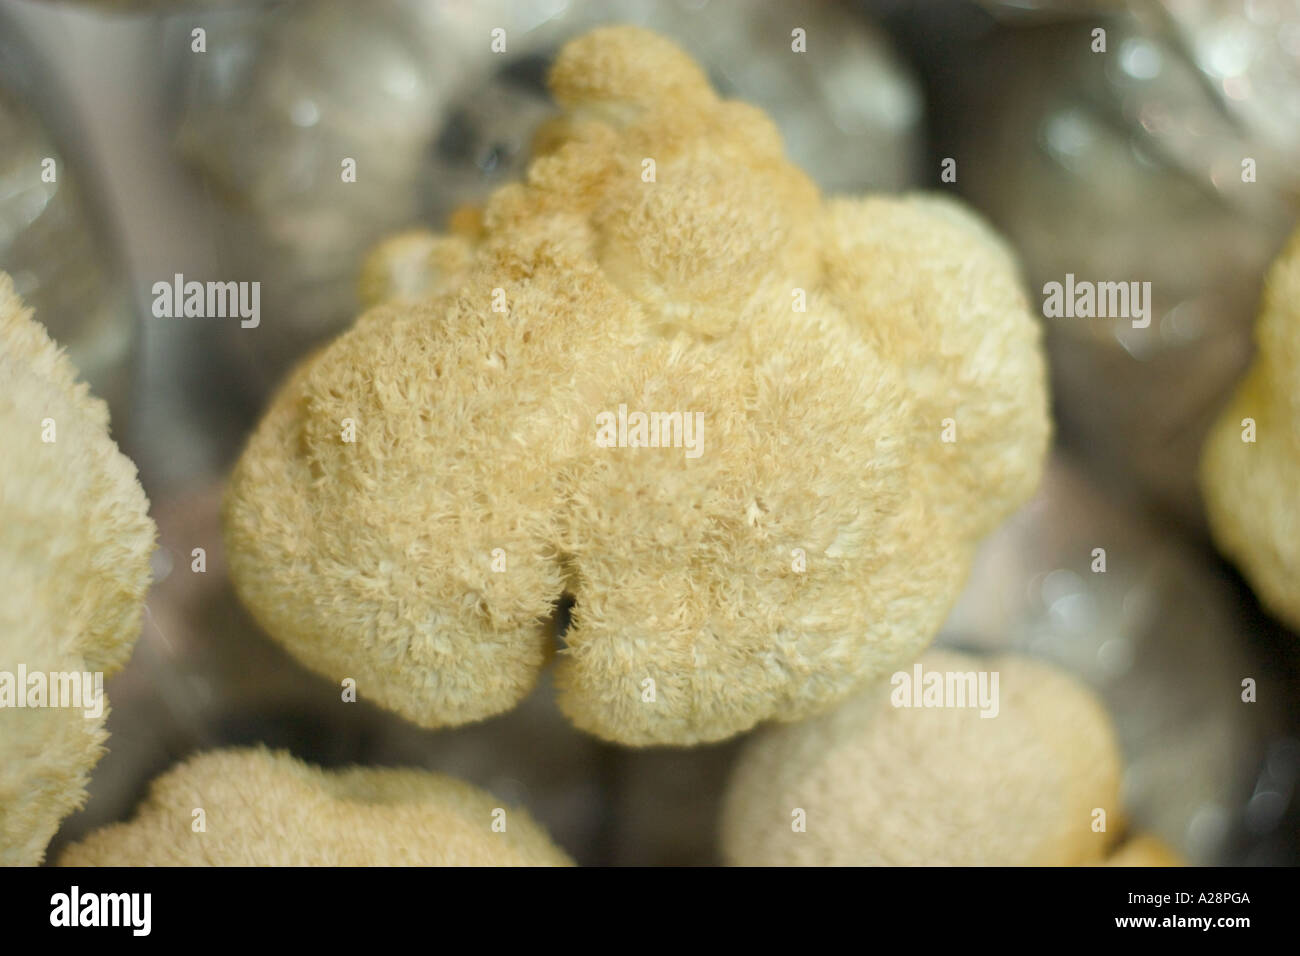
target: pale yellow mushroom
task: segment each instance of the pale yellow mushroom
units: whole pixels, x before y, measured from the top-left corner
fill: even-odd
[[[449,238],[406,235],[379,249],[366,269],[364,296],[385,302],[297,370],[281,388],[234,470],[224,513],[227,547],[235,589],[265,629],[308,666],[333,678],[356,677],[359,693],[427,727],[471,722],[513,707],[531,688],[554,647],[545,622],[565,593],[576,601],[555,672],[561,707],[579,728],[621,744],[686,744],[722,739],[767,720],[801,720],[917,655],[931,641],[965,576],[977,539],[1027,498],[1038,481],[1050,430],[1039,336],[1008,252],[988,228],[952,200],[915,196],[827,200],[786,157],[774,126],[757,108],[718,99],[699,67],[670,41],[640,29],[612,26],[575,39],[559,53],[550,85],[566,116],[548,128],[525,181],[498,189],[479,214],[463,213]]]
[[[333,771],[310,766],[285,753],[258,748],[214,751],[196,756],[158,778],[133,820],[104,827],[66,850],[59,860],[65,866],[561,866],[573,864],[525,810],[504,806],[491,794],[451,777],[415,769],[355,768]]]
[[[104,750],[107,704],[94,698],[104,676],[124,666],[139,633],[155,531],[135,468],[108,436],[108,408],[76,380],[76,370],[18,298],[8,275],[0,273],[0,432],[6,443],[0,462],[0,646],[0,865],[38,864],[61,819],[84,803],[90,772]]]
[[[1023,657],[980,658],[936,649],[920,657],[921,682],[915,683],[915,669],[852,698],[832,712],[800,724],[767,728],[746,744],[728,787],[720,825],[724,859],[736,865],[1077,865],[1103,860],[1122,825],[1119,812],[1120,755],[1108,714],[1091,692],[1054,668]]]
[[[1143,833],[1126,841],[1104,862],[1108,866],[1131,867],[1183,867],[1188,864],[1175,850],[1159,838]]]
[[[1271,611],[1294,628],[1300,629],[1300,235],[1297,231],[1267,276],[1256,334],[1258,354],[1241,385],[1219,417],[1206,442],[1201,467],[1201,479],[1212,533],[1218,545],[1240,568],[1260,599]]]

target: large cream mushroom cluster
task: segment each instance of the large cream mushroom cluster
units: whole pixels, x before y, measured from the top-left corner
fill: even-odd
[[[1030,495],[1038,479],[1049,433],[1042,353],[1010,254],[985,226],[954,202],[922,197],[827,199],[786,159],[774,125],[754,107],[718,99],[700,68],[668,40],[638,28],[599,28],[564,47],[550,76],[563,116],[545,129],[525,182],[505,186],[441,237],[405,236],[379,251],[365,273],[366,295],[386,302],[297,369],[277,395],[234,472],[226,506],[226,540],[237,591],[267,631],[305,663],[425,727],[468,723],[511,708],[529,691],[554,647],[548,620],[566,594],[575,604],[555,673],[562,708],[579,728],[621,744],[687,744],[726,738],[766,720],[799,720],[918,655],[933,637],[965,576],[976,540]]]

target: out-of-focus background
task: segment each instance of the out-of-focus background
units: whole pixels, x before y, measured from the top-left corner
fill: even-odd
[[[355,318],[357,265],[373,241],[404,226],[431,224],[522,172],[532,131],[551,111],[543,84],[547,62],[562,41],[602,21],[640,22],[673,36],[703,63],[722,92],[763,106],[782,129],[790,154],[829,192],[940,190],[966,198],[1016,246],[1030,292],[1064,275],[1152,282],[1152,327],[1136,331],[1127,320],[1045,320],[1058,443],[1039,495],[988,541],[940,640],[971,649],[1014,648],[1059,662],[1099,690],[1115,717],[1128,759],[1123,797],[1134,820],[1201,864],[1300,863],[1300,638],[1269,617],[1209,541],[1194,477],[1204,432],[1252,356],[1251,330],[1265,269],[1300,218],[1300,0],[1099,2],[674,0],[155,2],[0,0],[0,265],[112,410],[114,437],[139,466],[161,534],[144,632],[128,669],[109,682],[111,750],[96,770],[87,807],[66,821],[48,856],[96,826],[128,816],[151,779],[189,752],[262,741],[322,764],[413,764],[460,775],[528,808],[579,863],[714,864],[718,801],[737,743],[680,750],[626,751],[578,734],[559,717],[545,683],[516,712],[455,731],[422,731],[363,703],[340,708],[336,686],[303,670],[260,633],[235,600],[223,569],[218,511],[224,476],[275,384],[296,359]],[[175,276],[262,283],[261,323],[153,317],[151,285]],[[30,169],[57,156],[57,183],[33,184]],[[1247,676],[1258,681],[1258,702],[1246,705],[1236,690]],[[356,159],[357,182],[341,184],[338,157]],[[1089,570],[1096,547],[1109,554],[1107,574]],[[1242,183],[1242,157],[1256,160],[1257,181]],[[504,55],[488,46],[497,26],[509,37]],[[807,53],[791,51],[793,28],[806,30]],[[206,549],[206,572],[191,572],[192,549]]]

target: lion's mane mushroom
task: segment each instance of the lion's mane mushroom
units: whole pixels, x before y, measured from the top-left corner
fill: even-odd
[[[133,820],[104,827],[63,852],[60,865],[271,866],[565,866],[573,863],[523,809],[506,808],[489,793],[449,776],[413,769],[361,768],[328,771],[303,763],[287,753],[258,748],[213,751],[192,758],[157,779]]]
[[[1102,860],[1119,828],[1118,794],[1121,765],[1115,735],[1105,711],[1091,693],[1048,665],[1013,657],[978,658],[946,651],[931,651],[920,658],[924,685],[935,673],[947,688],[950,675],[984,674],[998,674],[996,708],[974,706],[970,692],[963,707],[944,697],[943,706],[917,705],[916,688],[892,680],[853,697],[836,709],[802,724],[768,727],[746,745],[728,786],[721,823],[723,857],[736,865],[1074,865]]]
[[[38,864],[61,819],[84,802],[90,772],[104,750],[106,704],[94,702],[97,675],[112,673],[124,664],[139,633],[155,532],[135,469],[108,435],[108,407],[76,381],[77,371],[19,300],[9,276],[0,272],[0,431],[7,445],[0,459],[0,644],[0,865]]]
[[[807,177],[785,159],[777,130],[758,109],[717,98],[699,67],[670,42],[638,28],[601,28],[566,45],[553,68],[550,85],[566,113],[548,132],[525,182],[507,185],[439,242],[406,235],[367,266],[366,296],[391,299],[298,368],[278,393],[233,473],[224,520],[236,590],[266,630],[309,666],[334,678],[356,677],[360,693],[427,727],[473,721],[512,707],[532,686],[552,647],[543,623],[566,592],[576,601],[555,675],[561,706],[578,727],[622,744],[684,744],[726,738],[767,719],[802,719],[914,656],[933,638],[966,573],[975,541],[1033,491],[1049,434],[1040,340],[1007,250],[986,227],[952,201],[921,197],[824,200]]]
[[[1249,372],[1211,430],[1203,455],[1201,475],[1211,529],[1217,544],[1240,568],[1264,604],[1292,627],[1300,630],[1300,231],[1296,232],[1267,276],[1256,334],[1258,354]]]

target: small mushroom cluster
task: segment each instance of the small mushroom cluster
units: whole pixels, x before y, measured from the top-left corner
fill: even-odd
[[[1103,706],[1088,689],[1051,667],[1023,657],[980,658],[937,649],[920,657],[919,668],[955,687],[951,679],[997,676],[991,708],[935,697],[934,706],[915,706],[900,682],[884,682],[850,699],[832,712],[796,725],[766,728],[747,743],[729,785],[721,826],[724,857],[738,865],[920,865],[1069,866],[1106,861],[1123,826],[1119,795],[1121,763],[1116,737]],[[1120,863],[1177,859],[1154,838],[1144,837],[1110,861]]]
[[[85,802],[88,779],[104,748],[107,707],[102,695],[102,679],[125,665],[139,632],[156,530],[134,467],[109,437],[108,407],[78,382],[76,370],[15,293],[11,277],[0,272],[0,430],[6,445],[0,460],[0,644],[0,865],[38,864],[61,819]]]
[[[491,794],[449,776],[411,769],[353,768],[329,772],[305,764],[286,753],[259,749],[235,749],[204,753],[185,762],[157,779],[133,820],[103,828],[65,850],[59,863],[68,866],[195,866],[564,866],[573,864],[524,810],[499,806]]]
[[[1201,477],[1212,533],[1220,548],[1237,563],[1266,607],[1294,628],[1300,629],[1300,232],[1296,232],[1272,267],[1266,280],[1256,334],[1258,352],[1255,361],[1211,431],[1203,453]]]

